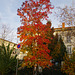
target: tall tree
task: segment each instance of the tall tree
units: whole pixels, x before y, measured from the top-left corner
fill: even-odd
[[[52,56],[56,63],[57,62],[61,64],[61,61],[63,61],[63,58],[66,52],[66,48],[63,41],[61,37],[59,39],[58,37],[58,33],[55,37],[54,35],[54,39],[52,40],[52,44],[49,44],[49,48],[51,51],[50,55]]]
[[[17,10],[18,14],[20,17],[21,18],[22,18],[21,22],[23,25],[24,26],[20,26],[18,29],[18,32],[19,36],[18,36],[20,39],[21,42],[22,40],[21,44],[22,46],[21,51],[25,52],[28,51],[28,52],[27,56],[24,57],[24,61],[22,66],[36,66],[36,64],[42,67],[47,67],[48,65],[50,66],[52,65],[50,61],[51,57],[50,55],[49,57],[50,50],[48,48],[48,43],[50,43],[49,39],[47,38],[46,37],[47,30],[51,30],[52,29],[48,26],[50,25],[49,23],[45,24],[43,24],[41,20],[45,20],[43,19],[47,20],[48,16],[47,14],[50,14],[51,12],[50,10],[54,8],[51,6],[51,4],[50,0],[34,0],[36,1],[32,0],[27,1],[23,2],[23,3],[20,9]],[[46,44],[43,43],[45,42]]]
[[[14,49],[14,45],[12,49],[10,49],[10,43],[6,48],[4,44],[3,43],[1,47],[0,45],[0,71],[1,75],[7,74],[8,72],[13,71],[15,72],[16,66],[16,54],[13,58],[11,55]]]

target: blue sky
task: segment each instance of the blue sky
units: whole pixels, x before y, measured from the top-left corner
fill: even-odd
[[[17,9],[20,8],[20,7],[22,3],[23,2],[26,0],[0,0],[0,25],[4,24],[9,25],[10,25],[11,28],[14,28],[14,34],[16,35],[17,28],[21,25],[19,16],[17,14]],[[50,20],[52,21],[52,26],[57,27],[58,27],[59,23],[60,25],[59,21],[56,21],[58,20],[54,17],[54,11],[58,10],[56,8],[56,7],[61,6],[59,7],[63,7],[67,5],[68,6],[72,6],[72,0],[51,0],[52,6],[53,4],[55,8],[51,11],[53,11],[53,12],[50,16]]]

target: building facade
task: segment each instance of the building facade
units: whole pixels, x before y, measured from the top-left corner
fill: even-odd
[[[10,44],[10,48],[11,50],[14,45],[14,51],[13,49],[12,55],[18,54],[17,53],[18,49],[17,51],[17,44],[9,41],[7,40],[3,40],[5,39],[0,38],[0,44],[1,46],[3,42],[5,46],[8,46],[9,42]]]
[[[75,26],[69,27],[65,27],[65,23],[62,23],[62,27],[60,28],[55,28],[55,30],[54,34],[55,36],[57,32],[58,34],[58,39],[60,39],[60,35],[61,36],[64,43],[66,47],[67,52],[68,54],[72,54],[73,50],[74,52],[75,46]]]
[[[23,57],[28,55],[27,54],[28,52],[27,51],[24,53],[20,51],[20,48],[17,48],[17,44],[7,40],[4,40],[4,39],[0,38],[0,47],[2,45],[2,43],[4,43],[5,47],[8,46],[9,43],[10,43],[10,49],[12,49],[13,46],[14,46],[14,49],[11,56],[14,56],[17,55],[17,59],[19,59],[19,60],[23,60]],[[14,46],[15,45],[15,46]]]

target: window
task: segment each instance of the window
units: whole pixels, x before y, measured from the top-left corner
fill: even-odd
[[[13,51],[13,54],[16,54],[16,51]]]
[[[15,52],[12,53],[15,54]]]
[[[67,42],[70,43],[71,41],[71,36],[67,36]]]
[[[71,45],[68,45],[67,48],[68,55],[69,54],[73,53],[72,52],[71,47]]]
[[[12,44],[11,45],[12,47]]]
[[[61,36],[62,35],[58,35],[58,42],[60,40]]]

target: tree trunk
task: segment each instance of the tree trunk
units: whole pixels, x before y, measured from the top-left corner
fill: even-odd
[[[38,65],[34,66],[33,71],[33,75],[37,75],[38,70],[38,66],[36,66]]]
[[[3,71],[2,74],[3,75],[4,75]]]

